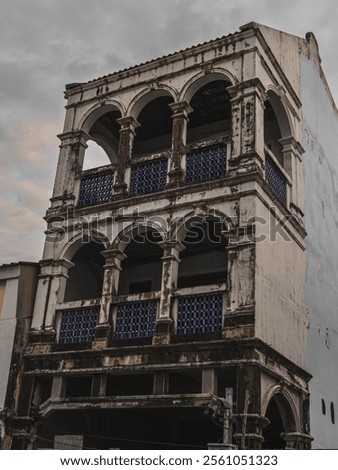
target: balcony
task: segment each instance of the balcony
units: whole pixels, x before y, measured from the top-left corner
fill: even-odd
[[[159,159],[161,160],[147,161],[132,165],[131,169],[130,188],[130,194],[135,195],[144,194],[159,191],[165,189],[167,180],[168,167],[168,163],[167,159]]]
[[[150,338],[154,335],[158,304],[158,300],[141,300],[139,301],[131,301],[122,303],[117,306],[116,323],[114,338],[116,340],[129,340],[146,338]]]
[[[285,206],[287,205],[287,185],[288,179],[284,172],[276,160],[271,152],[266,153],[265,162],[265,171],[266,181],[270,189],[277,200]]]
[[[81,177],[80,188],[78,203],[78,207],[101,203],[110,201],[113,191],[114,178],[115,174],[111,166],[83,172]]]
[[[91,343],[94,339],[99,310],[99,306],[94,306],[92,307],[84,307],[65,309],[60,312],[61,316],[59,332],[59,344],[63,345],[72,344]]]
[[[186,182],[191,183],[216,179],[224,177],[226,173],[227,147],[224,145],[210,146],[196,149],[187,154],[186,159]]]
[[[176,335],[191,335],[221,332],[222,328],[223,304],[223,292],[215,292],[213,293],[205,293],[189,295],[183,295],[178,298],[177,327]]]

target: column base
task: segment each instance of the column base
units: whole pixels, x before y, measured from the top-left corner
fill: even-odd
[[[155,328],[155,335],[154,333],[152,344],[155,345],[163,345],[170,344],[171,342],[172,327],[173,321],[169,318],[165,318],[157,320]]]
[[[313,439],[313,437],[309,435],[297,432],[290,432],[288,433],[286,432],[281,434],[281,436],[286,442],[285,450],[310,450],[311,448],[311,443]]]
[[[128,194],[127,190],[127,186],[124,182],[123,184],[117,184],[113,186],[113,189],[114,191],[111,197],[111,200],[114,201],[121,199],[127,196]]]
[[[228,160],[228,171],[227,175],[235,177],[243,176],[248,173],[258,173],[263,177],[264,173],[263,168],[263,161],[260,155],[255,152],[244,154],[234,157],[233,157]]]
[[[51,330],[49,331],[31,331],[29,334],[29,338],[25,353],[29,354],[43,354],[51,352],[52,348],[55,343],[56,335],[55,331]]]
[[[110,325],[105,323],[106,324],[100,324],[96,326],[95,335],[95,337],[92,343],[92,349],[95,350],[100,350],[106,348],[108,345],[110,334]]]

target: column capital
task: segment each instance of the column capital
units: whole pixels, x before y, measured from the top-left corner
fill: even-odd
[[[133,130],[141,125],[140,124],[133,116],[128,116],[124,117],[116,119],[116,120],[120,125],[121,127],[120,132],[121,132],[129,130],[135,131]]]
[[[305,154],[305,150],[299,142],[292,136],[290,136],[279,139],[279,141],[283,147],[283,148],[282,152],[293,151],[297,156],[297,153],[300,157],[304,152]]]
[[[127,258],[127,255],[120,250],[116,248],[112,249],[108,249],[101,252],[101,253],[104,257],[106,261],[105,267],[117,265],[116,261],[117,261],[119,265],[123,260]]]
[[[228,87],[227,90],[231,97],[232,102],[242,98],[244,96],[250,94],[256,94],[262,101],[266,101],[268,98],[265,88],[263,84],[259,78],[254,78],[249,80],[244,81],[232,86]]]
[[[57,135],[57,136],[61,141],[61,145],[59,146],[63,146],[72,144],[76,144],[81,145],[86,148],[87,147],[86,142],[86,141],[90,139],[90,135],[86,132],[84,130],[80,129],[81,130],[77,130],[65,132]]]
[[[178,253],[179,253],[184,250],[184,246],[180,241],[176,240],[166,240],[158,242],[158,244],[163,250],[164,251],[162,259],[168,259],[172,257],[179,260],[177,257]],[[173,251],[177,251],[174,254]]]
[[[74,266],[74,264],[70,261],[66,259],[43,259],[39,261],[39,263],[41,271],[40,276],[49,275],[65,274],[64,271],[68,271],[70,268]]]
[[[172,118],[183,117],[187,118],[188,114],[192,112],[194,110],[186,100],[183,100],[183,101],[171,103],[169,106],[172,110],[173,114]]]

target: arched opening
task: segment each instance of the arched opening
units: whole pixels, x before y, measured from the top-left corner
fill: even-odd
[[[295,419],[289,403],[288,402],[285,397],[280,394],[276,394],[271,399],[266,410],[265,416],[269,419],[270,424],[263,429],[263,433],[264,441],[262,445],[262,449],[271,449],[276,450],[281,449],[285,449],[286,443],[282,436],[282,433],[295,432],[296,428]]]
[[[174,101],[171,96],[161,96],[155,98],[145,105],[138,115],[137,120],[139,122],[140,126],[136,128],[136,133],[134,141],[133,156],[160,152],[171,149],[172,127],[172,110],[168,105]]]
[[[226,240],[222,232],[225,228],[223,222],[219,219],[210,217],[210,218],[191,220],[190,227],[183,240],[184,249],[180,254],[180,261],[178,275],[178,287],[192,287],[226,282],[227,272],[227,263]]]
[[[120,274],[118,292],[120,300],[115,310],[115,326],[114,339],[118,341],[125,340],[134,340],[151,341],[151,337],[154,335],[156,318],[158,310],[162,275],[162,261],[163,251],[158,242],[162,239],[159,233],[155,230],[151,228],[141,228],[141,231],[131,233],[131,239],[124,251],[126,257],[121,264],[122,269]]]
[[[193,96],[190,102],[193,111],[189,114],[189,119],[187,137],[187,143],[190,144],[202,140],[216,138],[224,135],[231,130],[231,109],[230,96],[227,90],[230,83],[224,80],[216,80],[203,85]]]
[[[129,190],[132,195],[149,193],[165,189],[167,181],[168,165],[168,160],[167,155],[155,155],[171,149],[172,129],[172,112],[169,104],[173,102],[172,96],[158,96],[158,93],[154,93],[156,97],[146,103],[137,116],[137,120],[140,125],[136,129],[133,147],[133,160],[131,168],[130,188]],[[141,102],[153,96],[153,93],[141,98]],[[141,156],[145,157],[142,161],[138,161]],[[137,103],[137,106],[141,103]]]
[[[73,256],[71,261],[74,265],[68,272],[69,279],[67,280],[64,300],[65,302],[78,300],[95,299],[101,297],[103,281],[103,267],[105,263],[105,259],[101,253],[104,249],[104,245],[101,243],[93,241],[82,245]]]
[[[204,85],[196,91],[191,100],[190,104],[193,110],[189,115],[189,120],[187,130],[187,143],[189,151],[186,157],[186,170],[185,179],[187,183],[191,183],[216,179],[224,177],[226,173],[227,147],[224,142],[226,136],[231,130],[231,109],[230,96],[227,90],[228,82],[224,80],[214,80]]]
[[[85,156],[82,170],[84,171],[108,165],[111,163],[109,159],[107,154],[102,147],[98,145],[95,141],[89,140],[87,143],[87,148],[85,152]]]
[[[140,233],[134,234],[131,240],[124,251],[126,258],[122,261],[121,266],[122,270],[120,274],[119,287],[118,294],[133,294],[157,291],[161,289],[162,267],[162,261],[163,251],[158,242],[162,240],[160,234],[156,231],[150,228]]]
[[[103,114],[94,122],[88,132],[88,133],[92,140],[96,142],[99,146],[103,148],[109,159],[110,163],[115,163],[117,159],[119,140],[120,132],[119,134],[120,126],[117,120],[122,117],[120,111],[114,109]]]
[[[268,99],[264,103],[265,107],[264,112],[264,132],[265,154],[265,172],[266,180],[271,191],[276,199],[285,206],[287,203],[287,181],[289,176],[292,177],[291,170],[290,157],[284,157],[283,139],[291,136],[291,128],[286,111],[279,96],[270,90],[268,93]]]
[[[226,241],[222,233],[224,229],[223,224],[220,220],[212,217],[207,217],[203,219],[194,219],[190,221],[188,230],[185,235],[182,243],[185,249],[180,253],[180,262],[178,272],[178,289],[181,289],[178,300],[177,325],[177,335],[191,335],[220,334],[222,327],[224,296],[225,289],[223,285],[226,281],[227,263]],[[205,286],[219,284],[212,289]]]
[[[270,101],[268,100],[263,104],[265,105],[264,114],[264,140],[265,144],[277,159],[281,166],[284,166],[283,155],[282,151],[283,147],[279,140],[282,138],[281,132],[275,111]]]
[[[281,433],[285,432],[285,431],[281,415],[278,407],[276,402],[273,398],[269,404],[266,413],[266,417],[269,419],[270,423],[267,427],[263,429],[263,433],[264,441],[262,445],[262,449],[271,449],[276,450],[285,448],[285,442],[281,436]]]
[[[108,111],[104,112],[100,109],[93,112],[87,119],[84,126],[90,138],[87,143],[88,147],[85,151],[83,161],[77,206],[84,206],[101,203],[109,201],[112,195],[115,175],[114,164],[117,162],[120,132],[120,127],[118,120],[121,116],[120,111],[110,106]]]

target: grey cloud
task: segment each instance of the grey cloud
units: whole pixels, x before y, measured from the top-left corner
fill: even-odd
[[[59,143],[55,135],[62,130],[65,102],[62,95],[65,83],[89,80],[238,30],[239,26],[253,20],[304,38],[306,31],[313,31],[317,37],[324,68],[332,91],[338,97],[338,70],[336,62],[338,11],[335,0],[328,0],[319,3],[312,0],[286,0],[279,2],[263,0],[129,0],[124,2],[119,0],[2,0],[0,23],[0,175],[6,175],[6,181],[2,183],[0,199],[0,263],[26,258],[37,260],[42,250],[44,225],[40,218],[49,204],[47,190],[52,187],[57,161]],[[20,189],[19,181],[31,181]]]

